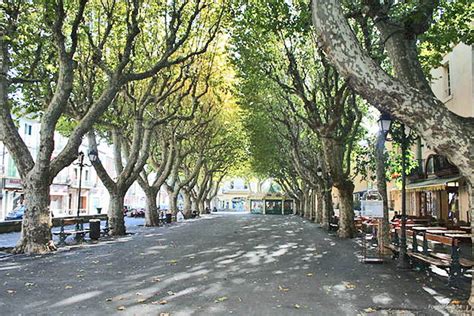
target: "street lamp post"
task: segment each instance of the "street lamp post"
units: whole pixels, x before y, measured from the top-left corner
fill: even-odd
[[[397,267],[401,269],[406,269],[410,268],[409,259],[407,253],[406,225],[407,220],[406,205],[406,155],[408,147],[410,140],[410,130],[408,126],[401,124],[400,146],[401,146],[401,173],[402,187],[401,192],[402,198],[401,213],[401,228],[400,249],[398,262]],[[382,113],[379,122],[379,126],[382,133],[386,136],[390,131],[392,120],[390,116],[386,113]]]
[[[77,211],[77,217],[76,230],[83,230],[83,222],[79,223],[80,212],[81,204],[81,200],[82,178],[82,171],[85,166],[89,167],[92,165],[86,164],[84,162],[84,154],[81,150],[78,155],[78,162],[73,164],[79,166],[79,177],[78,190]],[[88,157],[89,155],[89,159],[92,163],[94,162],[98,159],[98,155],[96,151],[93,150],[89,152]]]
[[[406,212],[406,155],[409,139],[409,131],[403,123],[401,126],[402,131],[401,136],[401,167],[402,188],[401,192],[402,198],[402,207],[401,230],[400,249],[400,253],[398,262],[397,267],[401,269],[406,269],[410,268],[409,259],[407,253],[406,228],[407,215]]]

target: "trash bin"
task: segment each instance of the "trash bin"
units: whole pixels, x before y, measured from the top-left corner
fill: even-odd
[[[100,219],[91,219],[89,222],[89,226],[90,232],[89,230],[89,235],[92,240],[98,240],[100,236]]]
[[[171,223],[172,221],[172,214],[166,214],[166,223]]]

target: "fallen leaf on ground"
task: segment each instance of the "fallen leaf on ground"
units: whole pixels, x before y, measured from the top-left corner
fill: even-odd
[[[159,301],[160,306],[161,305],[164,305],[168,303],[167,300],[163,300]]]
[[[370,313],[376,312],[376,310],[370,307],[363,310],[365,311],[363,312]]]
[[[155,278],[151,281],[155,282],[159,282],[162,280],[159,278]]]
[[[176,294],[172,291],[168,291],[167,294],[171,296]]]
[[[313,273],[307,273],[306,275],[309,277],[313,276]]]
[[[145,299],[138,299],[137,302],[139,303],[143,303],[147,300]]]
[[[346,283],[345,286],[347,289],[354,289],[356,286],[355,285],[350,283]]]
[[[10,294],[14,294],[17,292],[15,291],[17,290],[7,289],[7,293]]]
[[[226,296],[224,296],[217,298],[215,301],[215,303],[217,303],[225,301],[228,299]]]
[[[29,287],[30,286],[34,286],[34,283],[32,282],[27,282],[26,281],[25,286]]]
[[[460,305],[462,302],[458,300],[452,300],[450,303],[450,304],[455,305]]]
[[[121,306],[117,307],[117,310],[122,311],[126,309],[125,306]]]
[[[294,308],[299,309],[301,306],[298,304],[294,304]]]
[[[112,300],[112,298],[106,298],[106,302],[111,302]]]
[[[67,285],[66,284],[65,289],[72,289],[73,287],[69,285]]]
[[[285,288],[280,285],[279,286],[279,290],[283,292],[287,292],[290,290],[287,288]]]
[[[171,265],[177,265],[175,264],[179,261],[175,260],[170,260],[169,263]]]

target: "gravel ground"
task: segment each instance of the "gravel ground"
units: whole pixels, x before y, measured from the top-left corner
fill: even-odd
[[[398,271],[391,262],[379,265],[359,263],[360,247],[355,240],[342,240],[330,235],[315,225],[295,216],[274,216],[214,214],[209,216],[165,227],[151,228],[135,226],[134,234],[125,237],[63,248],[54,254],[39,256],[14,256],[0,260],[0,315],[159,315],[163,313],[173,315],[324,315],[442,315],[447,313],[447,305],[452,299],[465,300],[469,292],[447,288],[445,279],[415,271]]]

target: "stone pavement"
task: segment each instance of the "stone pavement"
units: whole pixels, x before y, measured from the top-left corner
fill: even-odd
[[[295,216],[223,215],[213,215],[167,227],[151,228],[140,227],[134,235],[108,241],[67,248],[50,255],[38,256],[15,256],[0,260],[0,315],[156,315],[229,315],[392,315],[442,315],[446,313],[445,306],[452,299],[466,299],[468,292],[448,288],[444,279],[414,271],[402,272],[395,269],[393,264],[374,265],[362,264],[357,260],[361,249],[354,240],[341,240],[328,234],[315,225]]]

